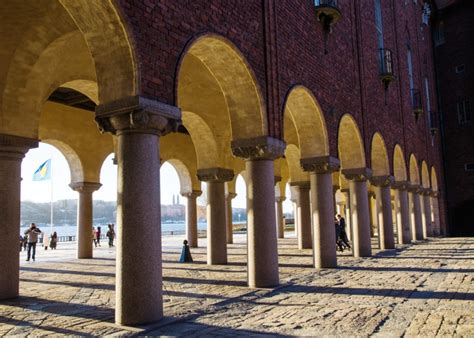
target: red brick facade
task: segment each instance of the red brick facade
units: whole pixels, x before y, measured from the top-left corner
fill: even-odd
[[[378,46],[375,25],[374,0],[338,0],[342,17],[334,26],[328,38],[328,54],[324,53],[323,30],[315,15],[314,1],[308,0],[160,0],[117,0],[128,29],[139,65],[141,94],[171,104],[175,104],[176,77],[180,59],[188,43],[200,34],[208,32],[220,35],[232,42],[241,52],[254,72],[265,99],[269,123],[269,134],[279,138],[283,136],[283,114],[286,96],[293,85],[302,84],[312,91],[324,112],[329,134],[331,155],[337,156],[337,140],[338,124],[342,115],[348,113],[354,116],[363,135],[368,166],[370,166],[370,147],[373,134],[378,130],[385,139],[391,167],[395,145],[400,143],[408,164],[410,154],[414,153],[419,161],[426,160],[429,167],[435,166],[440,190],[444,191],[439,135],[435,136],[433,146],[426,112],[416,122],[411,107],[407,62],[407,48],[412,49],[414,86],[421,91],[424,111],[427,110],[424,77],[428,79],[431,110],[437,111],[437,104],[431,33],[431,26],[422,23],[423,0],[382,0],[384,46],[394,52],[395,79],[388,88],[386,102],[384,88],[379,76]],[[441,219],[444,220],[444,196],[442,192],[440,203]]]

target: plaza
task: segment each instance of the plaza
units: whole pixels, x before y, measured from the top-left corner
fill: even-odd
[[[2,334],[195,334],[199,333],[310,335],[329,334],[462,335],[472,333],[472,262],[472,239],[448,237],[457,224],[448,222],[447,209],[448,191],[442,141],[443,129],[434,52],[441,28],[440,9],[458,1],[420,1],[252,0],[245,1],[125,0],[46,0],[32,1],[2,0],[0,10],[0,46],[0,313]],[[41,251],[36,262],[25,263],[24,254],[18,255],[18,234],[22,220],[21,201],[33,197],[20,194],[25,184],[22,162],[41,144],[47,144],[61,153],[68,165],[68,182],[62,185],[77,197],[76,244],[61,244],[57,252]],[[108,157],[117,177],[112,197],[117,239],[115,249],[93,249],[92,227],[102,223],[94,219],[94,195],[103,185],[101,170]],[[166,193],[159,174],[165,163],[173,167],[179,180],[179,194],[185,201],[185,236],[168,237],[162,233],[161,196]],[[233,231],[233,208],[238,176],[244,181],[242,192],[245,234]],[[177,264],[183,239],[188,241],[196,263]],[[350,254],[336,251],[342,227],[347,232],[352,248]],[[296,232],[285,232],[284,202],[289,203]],[[469,104],[463,104],[463,122],[467,121]],[[53,200],[51,196],[50,226],[53,230]],[[198,222],[205,222],[205,234],[198,232]],[[48,168],[39,170],[46,179]],[[337,213],[346,221],[334,220]]]
[[[163,238],[163,289],[165,318],[157,324],[138,327],[114,325],[115,250],[103,247],[95,250],[95,259],[75,259],[74,243],[64,243],[54,252],[39,249],[36,263],[25,262],[23,252],[20,273],[21,298],[0,303],[0,335],[129,335],[136,334],[177,336],[190,335],[296,335],[300,336],[329,335],[392,336],[468,336],[474,332],[474,240],[470,238],[445,238],[418,242],[412,245],[402,245],[392,250],[380,251],[374,241],[374,256],[369,259],[354,258],[348,252],[338,253],[339,268],[317,271],[312,268],[312,256],[310,250],[298,250],[296,238],[289,232],[285,239],[279,240],[279,266],[281,285],[275,288],[246,288],[245,234],[235,235],[235,243],[229,247],[229,264],[225,266],[207,266],[205,246],[192,250],[194,263],[178,263],[183,236],[167,236]]]

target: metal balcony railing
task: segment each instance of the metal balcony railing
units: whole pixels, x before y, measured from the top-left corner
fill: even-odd
[[[412,89],[411,92],[411,99],[413,114],[415,115],[415,119],[418,120],[419,115],[423,113],[422,100],[421,94],[420,90],[416,89]]]
[[[391,50],[387,49],[379,49],[379,73],[382,80],[382,82],[391,82],[394,78],[393,58],[393,54]]]

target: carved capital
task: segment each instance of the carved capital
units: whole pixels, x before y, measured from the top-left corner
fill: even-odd
[[[215,167],[217,168],[199,169],[197,172],[198,179],[201,181],[208,182],[225,182],[232,181],[234,174],[232,170],[228,169],[221,168]]]
[[[191,198],[196,198],[200,196],[201,196],[202,192],[201,190],[193,190],[189,192],[184,192],[180,194],[184,197]]]
[[[367,181],[372,176],[372,172],[371,169],[367,168],[356,168],[354,169],[348,169],[342,170],[342,174],[344,175],[347,180],[351,180],[360,182]]]
[[[300,181],[296,182],[290,182],[290,187],[296,187],[300,189],[310,189],[310,182],[308,181]]]
[[[431,188],[422,188],[420,193],[425,196],[430,196],[432,192]]]
[[[230,200],[234,199],[237,195],[236,193],[228,192],[226,195],[226,199]]]
[[[6,134],[0,134],[0,160],[21,160],[28,151],[29,149],[38,147],[39,141],[34,139],[23,137]]]
[[[401,190],[403,191],[408,189],[409,183],[408,181],[394,181],[393,185],[392,183],[392,188],[394,189]]]
[[[416,184],[409,184],[407,188],[408,191],[412,193],[416,193],[419,194],[422,190],[421,186]]]
[[[300,165],[304,171],[314,172],[318,174],[322,174],[335,172],[340,170],[340,162],[337,158],[329,156],[322,156],[320,157],[305,158],[300,160]]]
[[[283,196],[279,196],[275,198],[275,201],[278,203],[283,203],[286,199],[287,198]]]
[[[232,152],[234,156],[250,160],[262,159],[273,160],[282,156],[283,156],[286,147],[286,143],[281,140],[265,136],[261,136],[263,137],[259,137],[248,139],[243,139],[232,141],[231,144]]]
[[[102,185],[101,183],[89,182],[73,182],[69,184],[69,185],[71,189],[80,193],[92,193],[98,190]]]
[[[430,196],[434,198],[438,198],[439,196],[439,192],[437,191],[431,191],[431,192]]]
[[[375,186],[383,187],[387,187],[391,186],[394,182],[394,177],[389,175],[384,175],[386,176],[374,176],[370,178],[370,183]]]
[[[144,133],[162,136],[177,129],[181,123],[181,112],[179,108],[139,96],[132,96],[123,99],[103,104],[96,107],[96,115],[95,119],[101,132],[111,132],[112,134],[131,133]]]
[[[371,191],[368,191],[368,198],[376,198],[376,196],[375,192]]]

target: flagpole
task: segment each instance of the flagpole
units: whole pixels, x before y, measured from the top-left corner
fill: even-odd
[[[52,160],[50,163],[50,179],[51,185],[50,183],[51,192],[50,209],[51,209],[50,226],[50,234],[54,233],[53,232],[53,215],[54,211],[53,196],[53,185],[52,166]]]

